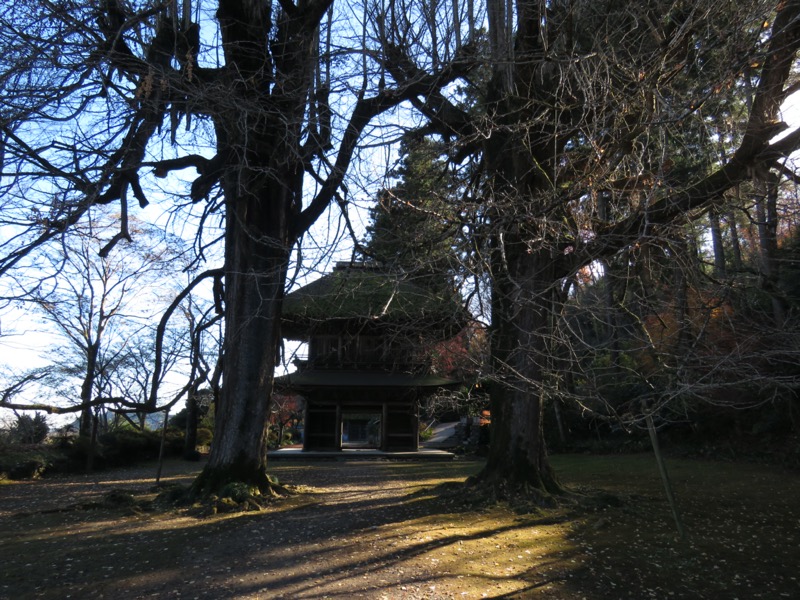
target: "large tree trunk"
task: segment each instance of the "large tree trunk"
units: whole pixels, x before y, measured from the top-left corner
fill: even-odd
[[[515,44],[510,44],[511,30],[510,8],[505,2],[492,2],[489,7],[490,35],[492,44],[493,74],[489,87],[487,112],[493,125],[484,150],[489,176],[487,194],[493,199],[492,270],[492,361],[495,380],[491,389],[491,412],[490,449],[486,466],[476,479],[500,496],[528,495],[541,502],[561,489],[549,464],[544,440],[543,417],[546,385],[548,341],[553,331],[554,286],[566,273],[556,276],[557,258],[545,240],[550,236],[533,217],[547,200],[549,181],[546,173],[554,153],[552,128],[539,122],[536,132],[528,129],[540,109],[534,100],[551,83],[536,75],[542,48],[539,33],[537,7],[520,3]]]
[[[228,106],[215,117],[218,157],[224,160],[221,184],[225,199],[226,236],[225,247],[225,331],[222,393],[216,408],[215,432],[209,461],[194,485],[195,493],[210,493],[233,481],[244,482],[264,492],[272,490],[266,472],[268,409],[280,341],[280,323],[289,256],[294,240],[293,224],[302,204],[303,159],[302,133],[307,97],[316,60],[313,45],[319,21],[326,7],[322,2],[294,15],[282,13],[273,24],[269,3],[242,3],[235,0],[221,0],[218,12],[227,62],[236,67],[238,84]],[[269,75],[275,70],[281,74],[281,81],[270,88]],[[267,33],[276,25],[275,41],[268,47]]]
[[[491,3],[488,10],[493,63],[493,72],[487,96],[487,114],[492,125],[485,146],[486,168],[489,175],[487,194],[491,197],[492,245],[492,359],[495,381],[491,390],[491,435],[488,462],[477,480],[502,495],[524,494],[542,502],[562,490],[548,461],[543,428],[543,417],[549,368],[549,344],[554,331],[557,284],[570,273],[559,271],[560,259],[550,226],[535,218],[550,203],[553,159],[561,147],[555,141],[555,121],[540,118],[545,106],[537,101],[553,92],[559,81],[551,77],[551,65],[541,61],[544,54],[539,30],[544,4],[516,3],[517,29],[512,36],[512,4],[500,1]]]
[[[721,224],[719,214],[714,207],[708,213],[709,223],[711,235],[714,264],[714,268],[713,273],[716,278],[724,278],[726,275],[726,260],[725,258]]]
[[[756,212],[758,227],[760,258],[760,287],[771,297],[774,325],[779,328],[783,325],[788,307],[785,299],[779,288],[779,263],[777,259],[777,204],[778,194],[777,181],[757,182],[757,188],[760,193],[756,201]]]
[[[736,213],[732,208],[727,214],[728,229],[731,241],[732,261],[733,268],[738,274],[742,269],[742,262],[741,245],[739,240],[738,227],[736,221]]]
[[[501,495],[527,494],[543,502],[552,494],[561,492],[561,488],[549,463],[544,439],[543,420],[548,349],[547,341],[552,333],[555,291],[553,274],[554,260],[546,249],[529,255],[524,243],[519,240],[514,244],[506,243],[504,248],[505,264],[493,276],[492,329],[492,357],[496,381],[491,390],[491,440],[488,461],[478,480],[492,487]]]
[[[225,354],[222,391],[216,410],[216,426],[209,462],[194,485],[197,492],[215,491],[230,481],[245,482],[265,492],[271,488],[266,473],[266,429],[269,401],[280,338],[280,320],[289,249],[287,245],[285,218],[280,219],[281,194],[273,194],[278,182],[270,182],[273,186],[254,186],[252,190],[231,191],[227,204],[227,233]]]

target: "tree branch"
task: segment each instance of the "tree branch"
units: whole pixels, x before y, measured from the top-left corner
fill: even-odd
[[[404,82],[396,88],[385,90],[370,98],[359,97],[343,136],[332,172],[308,207],[295,218],[290,237],[295,240],[307,230],[325,210],[330,203],[342,182],[352,159],[360,137],[368,123],[376,116],[417,96],[427,96],[468,73],[475,66],[472,62],[455,59],[445,68],[433,75],[421,75],[412,81]]]
[[[785,2],[774,23],[772,35],[743,140],[729,162],[707,177],[681,191],[666,194],[636,214],[598,230],[592,240],[586,243],[575,242],[574,246],[581,249],[564,262],[572,270],[588,264],[594,259],[613,254],[647,233],[654,226],[665,224],[673,220],[679,215],[711,203],[721,202],[725,191],[769,168],[774,168],[776,160],[800,149],[800,128],[770,144],[781,124],[776,121],[779,108],[785,97],[786,83],[791,73],[791,66],[800,47],[800,1]]]
[[[195,277],[176,297],[165,311],[157,327],[156,334],[154,363],[150,394],[146,404],[149,407],[156,407],[158,391],[162,374],[162,368],[163,360],[162,356],[163,350],[163,340],[168,322],[175,310],[197,285],[210,277],[218,277],[224,274],[224,269],[212,269],[204,272]]]

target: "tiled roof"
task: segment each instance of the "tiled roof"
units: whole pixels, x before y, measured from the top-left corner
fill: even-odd
[[[403,273],[392,273],[363,263],[345,264],[340,263],[334,271],[307,285],[288,294],[284,299],[283,314],[284,321],[294,326],[334,320],[353,320],[361,322],[380,322],[390,324],[414,323],[423,324],[438,323],[450,329],[457,320],[463,326],[465,313],[455,292],[448,294],[420,284],[410,275]]]

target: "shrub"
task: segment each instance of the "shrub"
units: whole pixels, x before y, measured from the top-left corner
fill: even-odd
[[[57,449],[41,444],[37,445],[2,442],[0,446],[0,480],[7,479],[23,479],[36,478],[55,467],[60,469],[66,461],[63,454]]]
[[[18,415],[16,423],[12,426],[12,435],[15,441],[24,444],[39,444],[44,442],[49,432],[49,427],[45,414],[36,413],[32,416],[27,414]]]
[[[211,444],[213,437],[213,433],[211,429],[204,427],[199,427],[197,430],[197,442],[196,442],[198,446],[208,446]]]
[[[158,458],[161,441],[161,431],[142,431],[122,428],[99,436],[94,451],[94,467],[99,468],[118,466],[124,466]],[[73,437],[60,440],[62,447],[74,465],[79,468],[86,463],[90,450],[90,440],[85,437]],[[184,434],[180,431],[168,429],[165,440],[165,456],[176,456],[182,454]]]
[[[116,466],[151,460],[158,458],[161,444],[161,431],[150,431],[120,430],[115,432],[101,435],[99,441],[103,449],[102,454],[107,464]],[[183,449],[183,432],[173,429],[167,429],[165,441],[165,456],[172,456],[179,455]]]
[[[294,442],[296,430],[288,428],[285,429],[281,441],[278,440],[278,433],[277,429],[270,427],[268,434],[268,447],[271,449],[277,449],[281,447],[293,444]]]

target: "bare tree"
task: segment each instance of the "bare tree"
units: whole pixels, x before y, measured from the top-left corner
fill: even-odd
[[[769,172],[787,174],[781,160],[800,146],[800,129],[774,142],[775,133],[787,127],[779,118],[779,106],[796,89],[791,71],[800,45],[800,2],[734,4],[712,0],[692,3],[652,1],[643,3],[543,2],[493,0],[487,2],[489,23],[489,78],[477,118],[472,118],[455,103],[432,97],[422,108],[430,120],[429,128],[453,140],[451,157],[473,156],[477,172],[469,199],[479,206],[474,232],[484,252],[492,291],[492,441],[488,464],[478,479],[496,491],[531,490],[541,497],[561,490],[549,465],[542,432],[543,408],[564,381],[558,326],[578,272],[598,260],[634,254],[656,238],[675,249],[675,226],[724,201],[725,192],[750,179],[764,180]],[[729,140],[734,149],[727,159],[709,164],[704,148],[715,146],[720,132],[705,112],[730,110],[732,104],[743,106],[742,96],[750,85],[754,91],[749,111],[743,111]],[[685,303],[674,308],[686,316]]]
[[[225,334],[223,387],[216,414],[215,442],[209,462],[194,487],[198,493],[235,479],[269,490],[265,469],[265,424],[280,339],[280,314],[291,249],[337,196],[346,203],[344,180],[361,139],[382,140],[381,129],[370,130],[372,121],[406,102],[433,95],[471,68],[463,49],[454,47],[450,17],[442,30],[424,2],[406,2],[350,4],[323,0],[265,2],[218,0],[213,7],[189,0],[168,3],[103,1],[89,6],[63,1],[28,0],[2,12],[0,40],[7,49],[2,61],[3,211],[17,232],[5,235],[0,252],[0,275],[26,267],[32,249],[61,239],[97,203],[117,206],[120,228],[101,251],[106,255],[131,234],[127,222],[133,199],[141,208],[156,199],[171,198],[176,220],[198,219],[198,261],[224,255],[222,269],[203,275],[215,279],[220,307],[224,304]],[[425,70],[393,79],[386,68],[396,44],[414,44],[413,54],[426,48]]]
[[[99,385],[103,392],[98,397],[113,399],[110,404],[115,413],[115,421],[125,421],[139,429],[145,429],[148,415],[153,413],[149,400],[155,374],[154,363],[155,349],[153,328],[148,328],[127,342],[124,352],[115,355],[113,361],[103,367],[99,373],[103,380]],[[180,400],[186,391],[182,388],[175,397],[164,398],[166,392],[164,382],[170,374],[175,380],[178,376],[176,372],[190,370],[189,330],[186,323],[174,322],[161,351],[162,355],[161,367],[158,372],[161,380],[155,384],[162,390],[161,400],[156,406],[159,411],[167,410]],[[124,398],[129,406],[115,408],[113,398]],[[190,373],[190,380],[195,381]]]
[[[159,288],[168,281],[166,272],[177,251],[171,244],[158,240],[149,229],[136,223],[137,243],[126,243],[125,251],[102,257],[98,254],[109,231],[114,229],[100,216],[92,216],[75,228],[71,237],[58,246],[35,254],[42,272],[49,273],[47,278],[40,278],[38,273],[27,273],[15,281],[21,288],[18,298],[44,320],[45,328],[53,335],[53,346],[49,353],[51,366],[47,380],[65,395],[65,404],[40,401],[29,407],[50,412],[80,412],[80,435],[89,436],[94,414],[107,404],[116,405],[124,413],[145,409],[144,398],[138,397],[124,380],[132,373],[126,367],[137,361],[138,345],[144,337],[153,337],[147,322],[160,309]],[[23,409],[25,404],[2,402],[0,407]],[[67,380],[78,383],[79,393]]]

